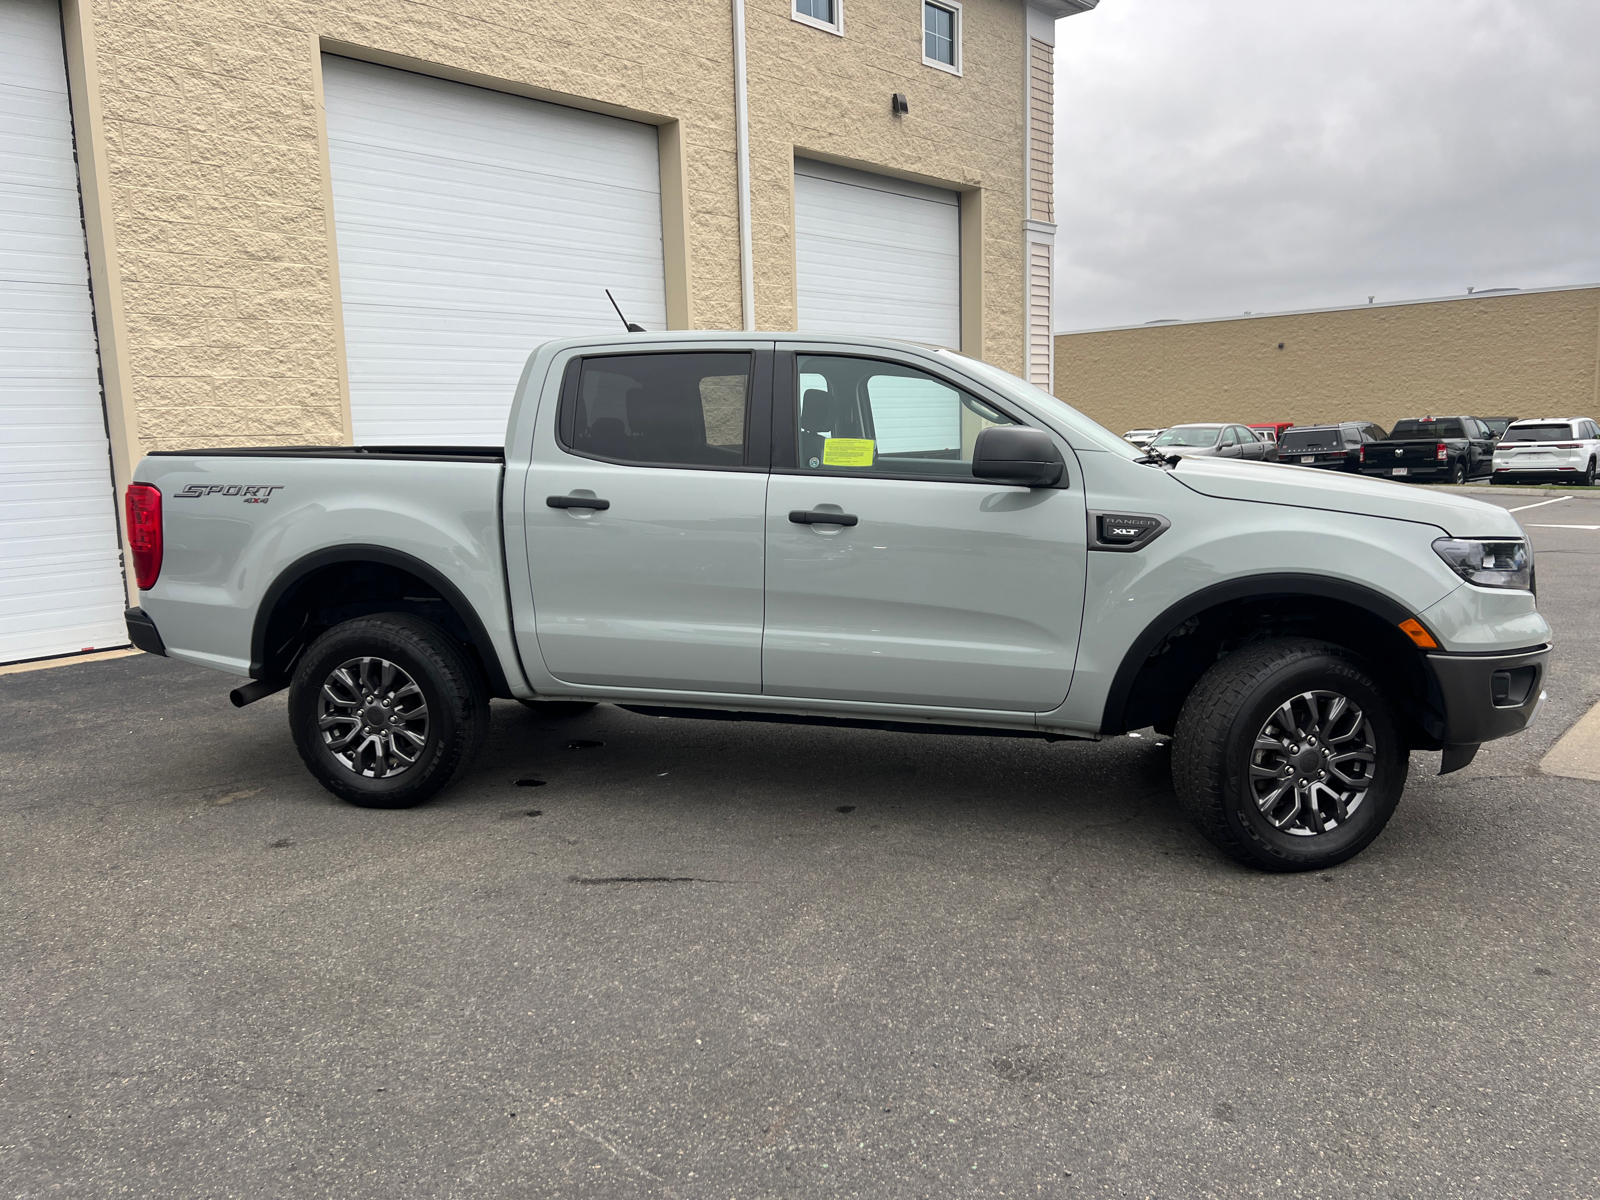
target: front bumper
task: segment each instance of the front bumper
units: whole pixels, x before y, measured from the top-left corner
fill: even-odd
[[[1550,647],[1545,645],[1509,654],[1430,654],[1426,656],[1443,705],[1444,727],[1440,740],[1448,746],[1472,746],[1515,734],[1532,724],[1542,706]]]

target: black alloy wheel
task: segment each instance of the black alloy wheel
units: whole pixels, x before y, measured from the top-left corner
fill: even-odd
[[[1204,836],[1225,853],[1252,866],[1271,871],[1303,871],[1332,866],[1359,853],[1379,835],[1393,813],[1406,783],[1409,760],[1387,699],[1364,660],[1343,646],[1299,638],[1267,640],[1234,652],[1214,665],[1188,695],[1174,733],[1173,776],[1180,805]]]
[[[372,808],[405,808],[421,803],[449,784],[471,761],[487,737],[489,701],[481,670],[447,632],[410,614],[390,613],[347,620],[319,636],[303,655],[290,686],[288,707],[291,731],[303,762],[325,788],[352,804]]]

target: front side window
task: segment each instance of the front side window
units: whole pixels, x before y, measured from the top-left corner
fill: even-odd
[[[564,445],[581,455],[629,464],[736,468],[744,465],[752,355],[738,352],[710,352],[600,356],[583,359],[575,390],[563,402],[560,427]]]
[[[797,359],[797,440],[798,468],[810,472],[972,479],[972,452],[978,434],[985,428],[1016,422],[965,391],[917,368],[880,360],[838,356],[800,355]]]
[[[951,70],[959,70],[960,32],[960,6],[953,3],[939,3],[925,2],[923,6],[923,60],[930,65],[941,66]]]
[[[842,0],[793,0],[792,16],[797,20],[827,29],[832,32],[841,32],[841,9]]]

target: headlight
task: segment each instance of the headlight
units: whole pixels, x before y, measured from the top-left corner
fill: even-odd
[[[1440,558],[1467,582],[1483,587],[1525,590],[1533,590],[1533,552],[1530,544],[1522,539],[1474,539],[1442,538],[1431,543]]]

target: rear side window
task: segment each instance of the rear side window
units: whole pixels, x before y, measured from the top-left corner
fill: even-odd
[[[1543,423],[1523,425],[1511,425],[1502,440],[1506,442],[1556,442],[1576,440],[1571,423]]]
[[[561,439],[567,448],[586,456],[639,465],[734,467],[744,466],[751,387],[752,354],[736,352],[711,352],[602,356],[583,359],[575,391],[564,397],[560,422]]]

